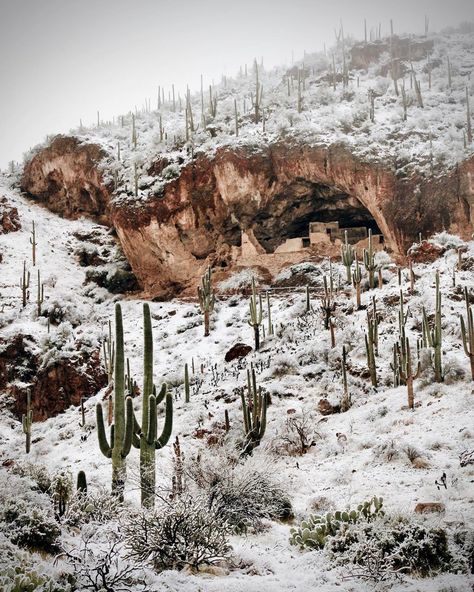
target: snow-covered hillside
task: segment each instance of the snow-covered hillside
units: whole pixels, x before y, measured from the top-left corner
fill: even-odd
[[[403,46],[400,59],[392,58],[389,51],[390,39],[356,45],[369,55],[375,52],[376,58],[365,68],[351,66],[351,53],[356,42],[347,39],[325,53],[309,54],[290,68],[282,67],[267,71],[261,63],[245,68],[234,78],[227,78],[210,87],[205,79],[202,92],[192,93],[186,100],[186,91],[174,89],[174,100],[170,89],[159,88],[160,99],[147,100],[146,107],[118,117],[112,122],[99,122],[90,127],[83,126],[70,132],[83,142],[99,144],[107,154],[102,164],[115,189],[115,200],[142,199],[161,194],[166,183],[179,175],[180,168],[188,163],[198,153],[212,154],[217,148],[245,146],[256,151],[280,140],[287,142],[298,141],[311,145],[345,144],[360,158],[392,168],[400,175],[407,175],[415,170],[427,174],[439,174],[472,154],[474,144],[469,143],[467,98],[473,96],[474,84],[471,73],[474,62],[473,28],[467,25],[457,29],[422,37],[397,37],[392,43]],[[160,156],[166,158],[165,165],[158,175],[150,173],[152,165]],[[375,100],[371,118],[371,95]],[[255,106],[258,92],[258,114]]]
[[[472,303],[474,279],[474,245],[445,235],[437,239],[465,249],[459,270],[457,250],[450,248],[432,264],[415,264],[415,291],[411,295],[408,270],[403,270],[400,287],[396,267],[384,261],[383,287],[368,291],[364,275],[361,310],[356,309],[353,289],[343,285],[347,270],[337,262],[331,263],[334,284],[343,288],[335,294],[335,347],[331,347],[330,331],[325,330],[319,295],[330,264],[299,266],[315,286],[308,312],[304,287],[279,291],[258,283],[263,295],[268,287],[275,335],[263,338],[261,348],[239,361],[224,362],[224,355],[238,342],[254,346],[247,296],[220,296],[211,317],[211,336],[203,338],[202,316],[196,302],[150,302],[155,347],[154,380],[157,385],[167,382],[175,398],[172,441],[157,453],[157,490],[168,501],[176,471],[176,454],[171,444],[178,435],[184,459],[185,495],[206,495],[196,476],[197,465],[206,474],[232,475],[232,484],[259,475],[280,497],[290,501],[294,518],[287,522],[262,518],[241,534],[230,533],[231,557],[215,568],[194,574],[191,569],[155,572],[149,562],[139,566],[135,583],[113,589],[143,590],[139,583],[144,577],[146,590],[214,591],[367,590],[374,584],[352,577],[351,565],[339,566],[323,551],[302,550],[289,544],[290,530],[311,514],[352,508],[376,495],[383,497],[386,514],[407,516],[413,521],[416,503],[437,502],[444,504],[445,513],[416,517],[420,524],[446,529],[450,539],[458,532],[471,528],[474,520],[474,464],[460,465],[460,454],[474,450],[474,388],[468,360],[462,348],[459,315],[466,315],[462,287],[468,287]],[[117,300],[122,303],[126,349],[132,375],[141,389],[143,369],[143,304],[132,297],[115,296],[87,282],[76,252],[77,236],[108,232],[85,220],[65,221],[21,196],[3,178],[0,191],[19,212],[22,230],[0,236],[1,337],[3,346],[18,332],[36,336],[34,351],[47,359],[73,349],[78,334],[91,350],[103,340]],[[85,470],[90,494],[110,489],[111,461],[99,453],[94,406],[105,398],[105,388],[85,402],[85,425],[81,427],[81,410],[75,406],[46,421],[33,423],[31,451],[27,456],[21,422],[12,416],[4,399],[0,423],[1,502],[6,508],[31,495],[26,476],[37,476],[42,466],[51,475],[64,471],[73,475]],[[420,351],[421,375],[415,382],[415,410],[407,409],[407,386],[393,387],[392,352],[397,339],[400,289],[405,297],[406,327],[416,365],[416,341],[421,337],[422,309],[426,309],[430,321],[435,312],[435,274],[439,270],[442,299],[442,358],[444,382],[435,382],[427,350]],[[266,433],[251,457],[238,458],[244,434],[240,394],[252,363],[258,383],[270,397]],[[95,548],[87,563],[92,567],[112,536],[139,507],[139,453],[134,449],[129,453],[124,514],[93,526]],[[5,566],[24,564],[23,570],[55,574],[72,569],[62,556],[54,566],[47,566],[48,556],[21,555],[4,541],[11,535],[5,512],[0,519],[5,558],[1,560],[5,590],[12,580]],[[447,573],[422,579],[404,575],[386,582],[395,590],[467,592],[472,589],[472,575]],[[364,336],[375,297],[379,320],[378,387],[372,387],[368,375]],[[36,318],[36,270],[45,284],[44,309],[54,301],[64,312],[62,324],[48,328],[46,318]],[[321,415],[321,398],[337,407],[343,395],[342,346],[347,349],[348,390],[353,404],[347,412]],[[151,152],[155,114],[141,114],[137,119],[140,154]],[[90,525],[80,529],[62,522],[61,545],[68,550],[80,548]],[[30,300],[23,310],[19,282],[24,260],[31,273]],[[36,228],[37,264],[32,268],[30,236],[33,220]],[[188,363],[191,376],[190,403],[184,398],[184,365]],[[308,449],[299,456],[295,425],[303,430]],[[250,122],[238,142],[260,133]],[[278,74],[263,75],[268,94]],[[139,418],[142,397],[136,396],[133,404]],[[247,89],[250,80],[226,81]],[[224,411],[228,410],[230,430],[225,431]],[[112,150],[105,127],[99,133]],[[236,286],[250,276],[247,272],[234,280]],[[223,113],[225,102],[221,86],[219,108]],[[34,589],[68,590],[64,577],[62,587]],[[269,323],[264,302],[263,326]],[[126,132],[111,127],[110,136]],[[182,118],[169,112],[167,121]],[[131,158],[124,141],[124,159]],[[79,590],[88,589],[79,576]],[[278,124],[269,116],[268,129]],[[131,563],[120,554],[120,565]],[[220,141],[232,141],[225,133]],[[329,109],[343,109],[338,103]]]

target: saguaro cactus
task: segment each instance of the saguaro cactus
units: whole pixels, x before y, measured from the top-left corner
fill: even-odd
[[[263,316],[262,311],[262,303],[261,298],[257,297],[255,282],[255,278],[252,278],[252,294],[249,301],[249,311],[250,318],[247,323],[254,329],[255,350],[258,351],[260,346],[260,325],[261,325]]]
[[[324,313],[324,326],[325,330],[330,329],[331,323],[332,314],[336,308],[336,304],[334,298],[332,282],[331,280],[328,285],[327,277],[323,276],[324,294],[321,299],[321,303],[322,309]]]
[[[351,398],[348,390],[347,371],[347,357],[346,348],[343,344],[342,351],[342,358],[341,362],[342,368],[343,392],[343,395],[341,403],[341,411],[346,412],[351,406]]]
[[[142,422],[141,427],[134,418],[134,430],[136,434],[133,439],[134,447],[140,448],[140,467],[141,503],[143,507],[152,508],[154,504],[156,473],[155,461],[157,449],[163,448],[168,442],[172,432],[173,410],[173,402],[171,393],[167,391],[167,386],[163,385],[157,397],[153,394],[153,341],[150,309],[147,302],[143,306],[144,330],[144,372],[142,402]],[[166,401],[165,423],[161,435],[157,439],[157,406],[165,399]]]
[[[204,317],[204,336],[209,336],[209,327],[210,313],[213,311],[215,303],[215,296],[212,287],[211,268],[209,267],[206,273],[202,276],[201,287],[198,287],[198,296],[200,307]]]
[[[30,272],[26,270],[26,261],[24,261],[23,266],[23,274],[21,279],[20,277],[20,283],[19,285],[22,292],[22,305],[25,309],[29,296],[29,291],[28,291],[30,284]]]
[[[369,315],[367,315],[368,329],[367,333],[365,335],[365,339],[367,362],[372,384],[375,387],[377,387],[377,376],[375,359],[376,355],[376,343],[377,323],[377,319],[371,319]]]
[[[188,403],[190,402],[190,387],[189,372],[188,365],[189,364],[185,363],[184,370],[184,380],[185,398],[185,402]]]
[[[353,285],[356,290],[356,303],[357,309],[361,309],[361,285],[362,275],[361,270],[358,259],[356,254],[355,262],[356,264],[352,275],[352,279]]]
[[[420,373],[420,364],[419,360],[416,373],[413,373],[412,363],[411,358],[411,353],[409,341],[408,337],[406,337],[405,342],[406,360],[404,369],[399,362],[399,370],[398,370],[400,378],[404,381],[407,387],[408,401],[408,406],[410,409],[414,409],[414,392],[413,385],[414,381],[419,377]]]
[[[274,329],[272,321],[271,308],[269,292],[267,291],[266,295],[267,307],[267,311],[268,331],[268,335],[270,336],[274,335]]]
[[[29,240],[32,247],[32,261],[34,267],[36,264],[36,248],[38,243],[36,241],[36,237],[35,222],[33,219],[32,225],[31,236]]]
[[[346,280],[349,285],[352,283],[351,271],[352,265],[355,259],[355,250],[353,246],[348,243],[348,235],[346,230],[345,233],[345,242],[341,246],[341,257],[343,265],[346,267]]]
[[[368,274],[369,280],[369,286],[372,290],[375,286],[375,273],[376,269],[375,260],[375,254],[373,249],[372,236],[372,232],[369,228],[368,244],[368,248],[363,250],[364,265]]]
[[[244,452],[249,453],[260,444],[266,429],[267,397],[262,391],[261,387],[257,389],[255,371],[252,367],[247,373],[248,403],[245,398],[244,389],[241,392],[241,397],[245,436]]]
[[[469,359],[470,363],[472,380],[474,381],[474,328],[473,313],[472,309],[469,305],[468,289],[465,286],[464,292],[466,307],[466,323],[461,315],[460,317],[461,329],[462,334],[463,346],[466,355]],[[467,327],[465,326],[467,321]]]
[[[443,382],[442,365],[442,337],[441,314],[441,296],[439,276],[439,272],[437,272],[435,281],[436,297],[435,313],[433,327],[430,327],[425,309],[423,307],[423,319],[422,323],[423,327],[423,343],[424,347],[429,347],[433,348],[433,364],[436,382]]]
[[[78,472],[77,479],[76,488],[78,493],[85,494],[87,494],[87,481],[85,472],[82,470]]]
[[[110,444],[107,440],[102,406],[99,402],[96,407],[97,430],[100,449],[104,456],[112,459],[112,493],[122,501],[126,476],[126,459],[131,449],[134,424],[134,417],[131,397],[125,398],[124,346],[122,314],[120,304],[116,302],[115,309],[116,352],[114,374],[114,421],[110,431]]]
[[[22,428],[25,435],[25,449],[26,453],[30,453],[31,443],[31,438],[33,418],[33,412],[31,408],[31,392],[28,388],[27,393],[27,400],[26,413],[22,417]]]
[[[41,308],[44,301],[44,284],[41,283],[40,271],[38,268],[37,275],[37,313],[38,317],[41,316]]]

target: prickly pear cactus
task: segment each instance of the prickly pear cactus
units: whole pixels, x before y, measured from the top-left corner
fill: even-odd
[[[383,515],[382,507],[383,505],[383,499],[375,496],[370,500],[358,505],[357,510],[343,511],[337,511],[333,514],[329,513],[325,515],[312,515],[306,520],[302,522],[298,528],[291,529],[290,543],[302,548],[315,549],[322,549],[329,538],[334,536],[348,524],[364,520],[370,521],[377,516]]]

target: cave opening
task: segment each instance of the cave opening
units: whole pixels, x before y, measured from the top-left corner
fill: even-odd
[[[275,197],[266,209],[259,211],[252,220],[252,228],[256,238],[267,253],[271,253],[288,239],[303,238],[303,247],[309,246],[310,224],[319,223],[327,224],[337,221],[339,229],[335,234],[343,235],[345,229],[351,229],[349,234],[361,236],[370,229],[373,234],[382,234],[374,218],[358,199],[333,187],[321,184],[311,183],[304,180],[297,180],[292,183],[280,194]],[[332,234],[328,227],[327,233]]]

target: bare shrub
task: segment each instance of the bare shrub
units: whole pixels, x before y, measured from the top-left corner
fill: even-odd
[[[255,531],[262,530],[264,519],[285,519],[292,515],[291,503],[285,489],[275,476],[275,469],[264,455],[254,455],[245,459],[227,457],[224,451],[193,462],[187,467],[188,476],[199,488],[207,498],[209,507],[224,521],[231,525],[236,532],[246,532],[249,528]]]
[[[291,455],[302,455],[306,453],[310,447],[314,445],[316,439],[321,437],[314,429],[315,422],[314,417],[309,413],[304,411],[301,413],[297,413],[290,415],[286,418],[285,424],[282,433],[276,438],[275,447],[277,452],[284,452]]]
[[[197,569],[204,565],[209,565],[228,558],[231,550],[228,540],[230,528],[213,509],[209,509],[207,501],[201,497],[195,497],[185,494],[168,503],[162,501],[160,506],[152,512],[142,511],[132,515],[121,525],[128,557],[136,561],[151,563],[154,569],[159,572],[168,569],[181,569],[187,566]]]
[[[71,547],[58,557],[63,558],[72,569],[79,590],[91,590],[95,592],[130,592],[130,590],[146,590],[142,571],[139,566],[130,564],[124,561],[124,545],[120,541],[115,533],[108,533],[107,540],[103,540],[102,536],[97,536],[96,528],[87,528],[82,530],[80,543],[78,547]]]

